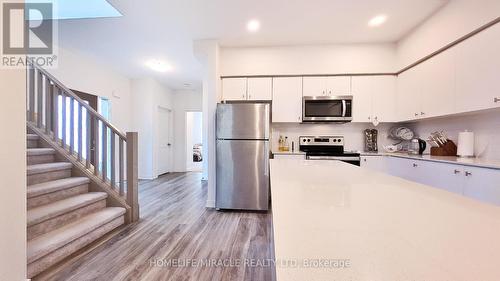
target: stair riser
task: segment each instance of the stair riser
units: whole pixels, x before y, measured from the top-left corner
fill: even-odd
[[[38,140],[27,140],[27,147],[30,148],[38,148]]]
[[[93,213],[106,207],[106,200],[101,200],[91,204],[75,210],[37,224],[32,226],[28,226],[27,232],[28,240],[30,240],[53,230],[73,222],[81,218],[86,215]]]
[[[47,154],[45,155],[39,155],[27,156],[27,161],[28,165],[34,165],[39,164],[50,163],[55,162],[55,155],[53,154]]]
[[[61,170],[39,174],[29,175],[27,179],[27,185],[31,185],[55,180],[60,179],[71,177],[71,169],[64,169],[66,170]]]
[[[28,209],[30,209],[43,205],[53,202],[71,197],[77,195],[87,193],[89,188],[89,184],[85,184],[66,189],[57,191],[31,198],[28,198]]]
[[[28,264],[28,278],[32,278],[38,274],[59,262],[70,255],[86,246],[105,235],[107,233],[124,224],[124,216],[121,216],[104,225],[87,234],[80,238],[38,259]]]

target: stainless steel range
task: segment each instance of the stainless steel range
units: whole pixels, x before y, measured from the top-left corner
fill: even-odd
[[[355,152],[346,152],[344,149],[344,138],[341,136],[303,136],[299,138],[299,149],[306,153],[306,159],[311,160],[336,160],[341,161],[355,165],[360,166],[360,154]]]

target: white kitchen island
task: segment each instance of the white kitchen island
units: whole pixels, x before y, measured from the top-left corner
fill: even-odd
[[[483,203],[449,192],[419,184],[336,161],[317,161],[293,159],[271,159],[271,185],[277,281],[297,280],[320,281],[470,281],[476,280],[487,281],[500,281],[500,207]]]

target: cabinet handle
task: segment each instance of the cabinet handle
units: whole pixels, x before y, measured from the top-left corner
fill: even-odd
[[[415,112],[415,116],[418,116],[420,114],[416,113]]]
[[[421,112],[421,115],[425,115],[425,113],[423,112]]]
[[[454,170],[454,174],[460,174],[460,171],[458,170]]]
[[[248,98],[250,99],[252,97],[249,93]]]
[[[413,167],[418,167],[418,164],[414,163],[413,162]]]
[[[500,98],[494,98],[494,102],[496,103],[500,102]]]
[[[245,98],[245,94],[243,94],[242,97]]]
[[[328,93],[329,93],[330,96],[332,93],[331,89]]]
[[[472,173],[467,171],[465,172],[465,176],[469,177],[470,175],[471,177]]]
[[[326,95],[326,91],[322,91],[322,94],[325,95]]]
[[[369,115],[368,120],[371,120],[371,117]]]

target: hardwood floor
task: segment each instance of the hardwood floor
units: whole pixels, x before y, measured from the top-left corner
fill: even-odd
[[[134,224],[124,227],[119,234],[90,251],[68,261],[44,276],[39,276],[35,280],[156,280],[194,280],[198,281],[209,280],[274,280],[275,270],[269,260],[273,258],[271,214],[243,212],[220,212],[205,208],[206,198],[206,185],[201,183],[201,173],[176,173],[165,175],[154,181],[145,181],[140,183],[139,196],[141,212],[141,220]],[[251,262],[253,266],[244,266]]]

